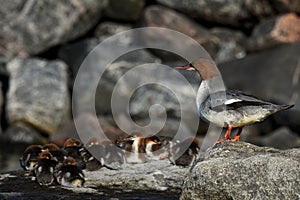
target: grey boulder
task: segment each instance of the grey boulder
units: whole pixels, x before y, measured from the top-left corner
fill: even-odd
[[[12,124],[19,121],[29,124],[41,131],[47,133],[53,133],[59,125],[69,118],[70,114],[70,104],[69,93],[67,85],[68,80],[67,77],[67,68],[66,64],[60,61],[49,61],[37,59],[24,59],[16,58],[7,64],[7,69],[10,75],[9,86],[7,97],[6,111],[8,123]]]
[[[265,147],[260,147],[242,142],[224,142],[214,148],[207,151],[202,162],[197,162],[194,166],[190,174],[184,184],[181,199],[219,199],[217,200],[242,199],[246,200],[255,199],[300,199],[300,173],[299,169],[300,161],[300,149],[281,150]]]

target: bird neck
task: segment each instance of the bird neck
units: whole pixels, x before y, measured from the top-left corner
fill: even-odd
[[[198,88],[196,99],[196,103],[198,111],[200,111],[201,104],[206,100],[209,95],[217,92],[224,91],[226,90],[221,76],[216,76],[212,78],[207,80],[203,80],[200,85],[199,90]]]

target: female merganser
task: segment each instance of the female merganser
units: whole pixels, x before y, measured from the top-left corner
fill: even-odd
[[[28,170],[30,171],[34,170],[35,167],[38,159],[39,154],[42,152],[42,148],[44,148],[40,145],[30,145],[30,146],[26,148],[22,156],[19,160],[21,166],[24,170]]]
[[[187,167],[185,166],[191,166],[191,165],[197,157],[200,149],[199,142],[197,138],[191,137],[189,137],[182,141],[178,141],[172,142],[170,144],[169,155],[169,159],[171,163],[175,165]]]
[[[69,157],[65,159],[62,166],[58,169],[55,175],[56,177],[57,182],[63,186],[68,187],[81,187],[83,186],[85,182],[84,175],[82,171],[77,165],[77,163],[75,159],[71,157]]]
[[[54,173],[57,163],[56,159],[55,161],[52,155],[48,150],[44,150],[39,154],[38,159],[34,172],[37,182],[41,185],[47,185],[45,186],[52,184],[52,183],[54,179]]]
[[[203,120],[211,122],[221,127],[226,127],[227,129],[225,136],[214,143],[214,145],[225,140],[239,141],[243,126],[262,121],[268,116],[281,110],[285,110],[294,106],[292,105],[277,105],[257,99],[256,97],[246,94],[240,91],[229,90],[227,91],[219,87],[222,80],[221,75],[213,61],[206,59],[200,59],[185,66],[176,67],[176,69],[195,70],[199,73],[202,81],[198,90],[196,100],[197,108],[200,116]],[[230,136],[232,128],[239,128],[238,132],[233,139]]]

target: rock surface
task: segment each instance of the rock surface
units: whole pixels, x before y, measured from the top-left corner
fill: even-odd
[[[300,199],[300,182],[299,178],[300,174],[299,168],[300,162],[300,149],[280,150],[264,147],[259,147],[242,142],[224,142],[214,148],[207,151],[202,162],[197,162],[194,166],[190,174],[184,184],[181,199],[217,199],[221,200],[238,199]]]
[[[105,15],[113,19],[120,20],[125,20],[129,21],[133,20],[137,20],[139,17],[145,4],[145,0],[125,0],[121,1],[115,0],[109,0],[108,3],[108,4],[105,10]]]
[[[256,139],[255,143],[261,146],[267,146],[280,149],[288,149],[293,148],[300,147],[300,135],[292,131],[287,127],[283,126],[284,127],[279,128],[272,132],[262,137]]]
[[[46,50],[50,47],[70,40],[78,37],[84,34],[93,26],[97,23],[101,16],[102,10],[106,5],[107,1],[106,0],[100,1],[96,0],[84,1],[86,0],[61,1],[59,2],[15,0],[2,2],[0,12],[1,22],[0,39],[0,55],[3,55],[8,58],[11,58],[17,55],[22,57],[36,54]],[[7,12],[8,9],[11,12]]]
[[[144,16],[144,24],[149,27],[158,27],[171,29],[185,34],[189,36],[195,40],[205,48],[210,54],[214,55],[216,50],[216,46],[215,44],[217,39],[214,35],[210,35],[208,30],[204,27],[184,15],[177,12],[173,10],[166,8],[162,6],[151,6],[145,9]],[[164,45],[168,46],[168,43],[178,43],[181,41],[178,41],[170,35],[166,34],[162,34],[158,37],[164,37],[160,40],[166,44]],[[157,37],[156,35],[152,35],[148,39],[151,44],[152,37]],[[164,59],[164,54],[162,54],[162,59]]]
[[[191,0],[187,1],[175,0],[158,0],[158,2],[162,4],[185,13],[194,18],[208,20],[206,21],[215,22],[221,24],[229,25],[234,26],[250,27],[259,19],[272,15],[275,12],[268,1],[247,0],[249,1],[237,0],[239,1],[223,0]]]
[[[237,59],[240,59],[246,56],[246,50],[245,46],[246,42],[246,37],[243,33],[239,31],[235,31],[225,28],[214,28],[209,30],[209,32],[213,35],[219,39],[215,40],[217,48],[216,53],[212,56],[215,62],[218,63],[226,62]]]
[[[300,13],[300,3],[299,1],[289,0],[270,0],[271,3],[274,8],[280,12],[286,13],[287,12],[293,12]]]
[[[78,200],[85,199],[138,199],[149,199],[149,197],[162,200],[167,199],[173,200],[179,198],[179,193],[176,191],[137,190],[128,190],[112,186],[106,187],[99,186],[95,187],[75,188],[64,188],[60,186],[55,185],[48,187],[41,187],[33,180],[31,175],[22,171],[16,171],[3,174],[0,174],[0,191],[1,189],[0,198],[3,199],[38,199],[42,200],[47,199],[74,199]]]
[[[40,187],[35,181],[29,173],[21,171],[11,172],[0,174],[0,182],[1,198],[14,198],[18,197],[29,198],[39,197],[38,194],[43,193],[43,197],[48,199],[60,197],[71,198],[80,198],[85,197],[91,199],[102,197],[134,198],[143,197],[158,199],[177,199],[181,191],[181,199],[274,199],[298,199],[300,196],[299,166],[300,158],[300,149],[281,150],[265,147],[259,147],[243,142],[228,142],[226,141],[205,152],[191,169],[171,165],[168,160],[150,161],[146,163],[132,164],[127,164],[122,170],[111,170],[104,168],[91,172],[85,171],[86,182],[84,188],[77,188],[71,189],[61,187],[54,183],[54,184],[48,187]]]
[[[284,15],[272,17],[262,21],[256,26],[254,28],[251,36],[249,40],[247,49],[250,51],[257,51],[270,48],[280,44],[296,42],[300,41],[300,18],[294,13],[290,13]]]
[[[94,32],[94,36],[100,41],[102,41],[105,39],[106,39],[111,36],[120,32],[129,30],[133,28],[134,27],[130,24],[118,23],[109,21],[105,21],[97,26]]]
[[[87,180],[86,185],[96,186],[103,186],[110,187],[108,186],[120,187],[124,189],[151,190],[163,191],[172,190],[180,190],[184,179],[187,175],[189,169],[180,167],[171,164],[167,158],[166,160],[152,161],[146,163],[142,163],[132,164],[127,163],[125,168],[119,171],[106,169],[101,169],[97,171],[91,172],[86,172]]]
[[[8,63],[7,68],[10,74],[9,89],[7,96],[6,110],[8,122],[12,124],[19,121],[26,123],[45,133],[53,133],[59,125],[69,118],[70,114],[70,105],[69,94],[67,86],[67,68],[66,64],[60,61],[48,61],[37,59],[21,59],[17,58]]]
[[[47,142],[47,139],[40,134],[39,131],[32,127],[30,124],[22,122],[23,121],[17,121],[16,123],[10,124],[10,126],[4,131],[2,136],[1,139],[2,140],[6,142],[16,143],[20,143],[31,144],[35,143],[39,144],[39,143],[43,144]]]

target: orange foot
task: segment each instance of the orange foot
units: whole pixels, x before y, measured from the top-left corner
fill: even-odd
[[[213,143],[212,147],[216,146],[215,145],[220,143],[226,140],[231,140],[230,136],[232,128],[232,127],[233,126],[229,125],[224,137],[218,140],[214,143]]]
[[[230,139],[230,141],[239,141],[240,139],[240,135],[236,135],[233,139]]]

